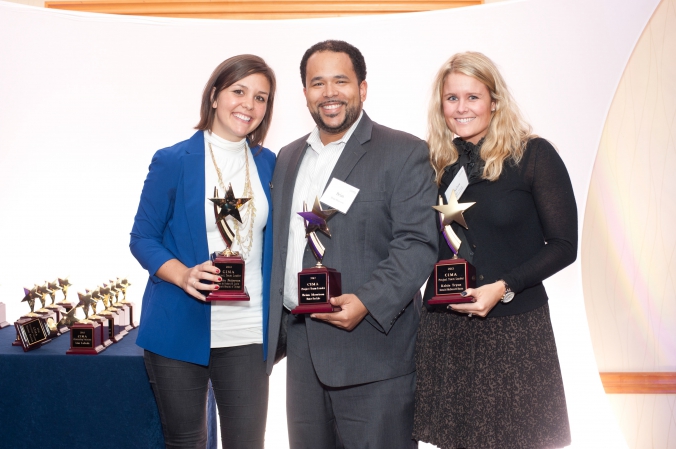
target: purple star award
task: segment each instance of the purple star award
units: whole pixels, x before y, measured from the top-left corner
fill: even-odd
[[[307,211],[307,206],[304,202],[304,211],[297,213],[305,219],[306,237],[311,250],[318,263],[313,267],[304,269],[298,273],[298,306],[291,311],[292,314],[321,313],[333,312],[342,310],[338,307],[334,306],[330,303],[330,298],[341,295],[341,273],[332,268],[328,268],[322,264],[325,250],[315,231],[319,231],[330,237],[331,236],[327,223],[328,219],[336,213],[335,209],[322,210],[319,200],[316,197],[312,211]]]
[[[214,198],[209,199],[214,203],[214,212],[218,229],[226,245],[226,250],[214,252],[211,256],[212,264],[220,269],[220,276],[222,280],[218,283],[219,289],[211,292],[206,296],[206,301],[249,301],[250,299],[245,287],[245,262],[240,254],[231,249],[235,234],[226,221],[227,216],[232,216],[236,221],[242,222],[239,210],[251,198],[235,198],[231,184],[229,184],[224,198],[219,198],[218,189],[214,187]]]
[[[444,206],[443,197],[439,196],[439,204],[433,207],[438,212],[444,238],[454,254],[451,259],[442,260],[435,264],[434,277],[430,281],[434,282],[434,295],[427,303],[432,304],[442,304],[465,303],[471,302],[472,297],[464,297],[459,294],[469,288],[475,288],[476,270],[467,260],[458,257],[458,251],[462,242],[451,227],[451,223],[455,221],[468,230],[463,214],[464,211],[475,203],[459,203],[453,190],[448,204]]]

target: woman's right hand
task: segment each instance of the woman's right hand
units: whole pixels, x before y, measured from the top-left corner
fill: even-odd
[[[206,298],[201,291],[211,291],[218,290],[217,282],[221,282],[220,270],[209,261],[203,263],[190,268],[187,267],[177,259],[171,259],[162,265],[156,274],[159,278],[172,283],[178,286],[191,296],[204,302]],[[213,282],[210,285],[207,281]]]

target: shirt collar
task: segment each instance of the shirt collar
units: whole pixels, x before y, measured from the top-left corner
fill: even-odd
[[[319,133],[319,129],[316,125],[315,127],[308,137],[307,142],[310,147],[317,153],[320,153],[325,146],[321,141]],[[340,139],[327,145],[340,145],[344,146],[350,138],[356,129],[362,118],[365,111],[362,109],[358,118]]]

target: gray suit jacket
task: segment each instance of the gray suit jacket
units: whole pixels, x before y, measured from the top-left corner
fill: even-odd
[[[312,361],[321,383],[333,387],[353,385],[397,377],[414,371],[414,349],[421,304],[419,289],[429,275],[437,259],[438,233],[433,208],[437,192],[425,142],[411,135],[376,124],[365,114],[345,147],[329,179],[336,178],[361,189],[346,215],[337,212],[330,220],[331,239],[318,232],[325,249],[324,265],[338,270],[342,275],[342,292],[356,294],[370,312],[353,331],[342,330],[322,321],[307,318],[306,325]],[[268,373],[272,370],[280,329],[290,216],[298,211],[290,211],[297,172],[306,149],[307,135],[280,149],[272,183],[274,238],[275,245],[271,284],[268,359]],[[316,262],[307,245],[303,262],[304,268],[313,266]]]

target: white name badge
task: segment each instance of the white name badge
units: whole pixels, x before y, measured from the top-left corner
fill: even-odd
[[[461,167],[460,169],[445,192],[446,199],[450,198],[451,191],[454,191],[458,201],[468,185],[468,178],[464,167]]]
[[[357,195],[360,189],[357,188],[335,178],[333,178],[329,184],[320,200],[323,203],[332,208],[336,209],[342,213],[346,214]]]

